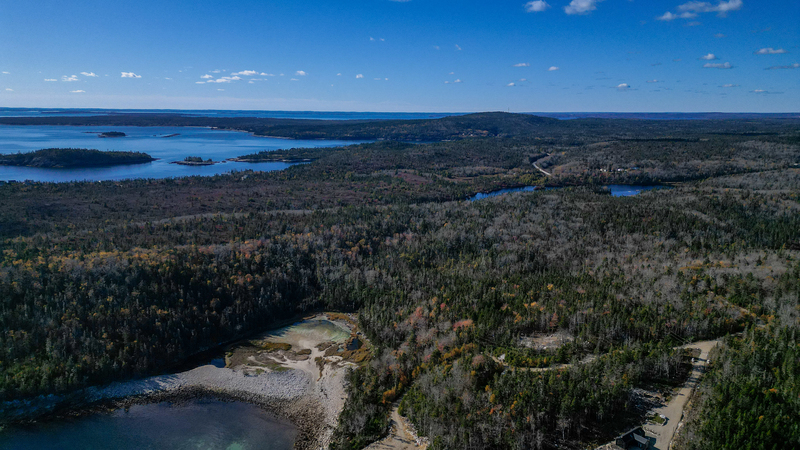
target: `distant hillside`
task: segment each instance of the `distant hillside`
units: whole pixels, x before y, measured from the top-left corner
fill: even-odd
[[[47,168],[70,168],[93,167],[135,164],[150,162],[154,160],[149,154],[138,152],[125,152],[111,151],[105,152],[97,150],[65,148],[49,148],[27,153],[0,155],[0,165],[21,166]]]
[[[256,134],[269,133],[280,136],[288,136],[309,139],[326,137],[340,139],[378,139],[408,141],[436,141],[475,137],[509,137],[534,134],[538,130],[542,130],[559,124],[558,119],[544,118],[531,115],[490,112],[448,117],[437,119],[376,121],[355,123],[349,122],[330,123],[308,126],[303,129],[294,129],[294,127],[278,126],[256,130]]]
[[[677,136],[692,135],[696,137],[721,134],[746,135],[753,133],[760,135],[794,133],[800,120],[787,118],[771,118],[758,121],[739,119],[711,120],[635,120],[596,118],[563,120],[526,114],[488,112],[432,119],[405,120],[313,120],[240,117],[198,117],[175,114],[118,114],[107,116],[79,117],[0,117],[0,124],[13,125],[125,126],[203,127],[250,132],[256,135],[300,139],[381,140],[424,142],[455,140],[476,137],[497,137],[501,138],[534,137],[567,145],[585,141],[596,141],[608,139],[648,138],[655,134]]]
[[[110,116],[82,117],[18,117],[0,118],[0,124],[17,125],[121,126],[196,126],[247,131],[257,135],[304,139],[385,140],[424,141],[438,141],[474,137],[508,137],[530,135],[547,128],[558,127],[561,122],[556,119],[539,117],[531,115],[491,112],[448,117],[436,119],[368,121],[364,120],[342,121],[246,118],[224,118],[192,117],[164,114],[125,114]]]

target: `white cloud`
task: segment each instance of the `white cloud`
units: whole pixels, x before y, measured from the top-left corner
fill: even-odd
[[[721,33],[718,33],[713,36],[716,38],[723,38],[727,37],[726,35]]]
[[[769,48],[763,48],[755,52],[755,54],[760,55],[782,54],[788,53],[786,50],[782,49],[775,49],[771,47]]]
[[[534,1],[529,1],[525,6],[525,10],[528,12],[542,12],[551,7],[546,1],[540,0],[536,0]]]
[[[528,63],[520,63],[513,65],[513,67],[528,67],[531,65]]]
[[[136,74],[132,72],[121,72],[121,78],[141,78],[141,76]]]
[[[99,76],[92,72],[81,72],[81,75],[88,77],[97,77]]]
[[[201,81],[198,81],[194,83],[198,84],[204,84],[207,82]]]
[[[440,50],[440,47],[438,46],[433,46],[434,49],[439,50]]]
[[[738,87],[741,85],[735,84],[726,84],[721,87],[725,88],[729,88]]]
[[[276,76],[274,74],[266,73],[262,73],[259,75],[264,76],[268,76],[272,77]]]
[[[791,65],[773,66],[766,69],[764,70],[770,70],[791,69],[796,69],[800,68],[800,63],[795,63]]]
[[[10,88],[6,88],[5,91],[13,92],[13,89]]]
[[[163,78],[166,80],[172,80],[172,78],[168,77]]]
[[[297,72],[296,70],[296,75],[299,76],[306,76],[307,74],[306,72],[302,70],[298,70]]]
[[[661,16],[657,17],[656,20],[665,21],[671,21],[679,18],[684,19],[692,19],[698,17],[698,13],[688,12],[689,11],[678,14],[674,14],[670,12],[666,12]]]
[[[547,70],[550,71],[556,71],[560,70],[560,68],[556,66],[552,66]]]
[[[213,76],[209,74],[205,74],[200,77],[202,79],[212,79],[213,77]]]
[[[233,76],[229,77],[225,76],[227,77],[221,77],[217,79],[213,80],[211,79],[207,80],[207,83],[230,83],[234,81],[238,81],[243,79],[242,78],[238,76]]]
[[[232,73],[232,75],[254,76],[259,74],[259,72],[258,71],[250,70],[243,70],[245,71],[235,72],[237,73]]]
[[[711,60],[716,60],[718,59],[714,54],[710,53],[706,55],[699,58],[699,59],[704,60],[710,61]]]
[[[461,79],[457,79],[453,82],[456,83],[462,83],[462,80]]]
[[[10,72],[6,71],[1,72],[4,74],[10,74]]]
[[[597,9],[596,6],[597,3],[603,0],[572,0],[569,5],[564,7],[564,11],[569,15],[580,14],[586,14]]]
[[[337,73],[336,77],[337,76],[342,76],[342,73]]]
[[[743,4],[743,0],[731,0],[729,1],[721,1],[715,6],[708,2],[693,1],[683,4],[678,7],[678,11],[699,13],[716,12],[721,16],[725,16],[729,12],[738,10],[742,8]]]
[[[726,63],[708,63],[704,64],[704,68],[728,69],[732,69],[734,67],[728,62],[724,62]]]
[[[624,91],[630,89],[630,86],[626,83],[622,83],[617,86],[616,89],[620,91]]]
[[[506,86],[508,87],[512,87],[517,85],[513,82],[512,82],[510,84],[509,82]]]
[[[699,13],[717,12],[720,17],[725,17],[728,12],[738,10],[743,6],[743,0],[732,0],[728,1],[721,1],[715,6],[708,2],[695,1],[691,1],[681,5],[678,8],[679,14],[667,12],[655,19],[662,21],[671,21],[679,18],[684,19],[693,19],[698,17]],[[697,22],[692,22],[686,26],[695,26],[701,24]],[[726,37],[723,35],[719,34],[715,37]]]
[[[211,73],[219,73],[222,71],[218,69],[216,70],[211,71]]]
[[[217,89],[217,91],[223,91],[226,89]]]
[[[647,83],[657,83],[660,81],[656,79],[652,79],[654,80],[648,80]]]
[[[65,82],[70,82],[79,81],[78,77],[75,75],[68,76],[64,75],[66,76],[62,76],[61,80]]]
[[[73,93],[85,93],[85,91],[83,90],[73,90],[69,92]]]
[[[356,79],[360,79],[364,78],[363,74],[357,74],[356,77]]]
[[[291,78],[290,81],[299,81],[299,79],[295,78]]]
[[[461,51],[463,49],[457,44],[456,43],[455,48],[457,51]]]
[[[372,37],[370,37],[369,39],[370,41],[374,41],[376,40]]]
[[[56,79],[44,79],[45,82],[55,82],[59,80]]]

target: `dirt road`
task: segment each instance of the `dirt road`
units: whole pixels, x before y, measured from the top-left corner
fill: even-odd
[[[664,415],[667,419],[666,423],[661,426],[648,426],[647,429],[655,432],[653,434],[656,439],[655,445],[652,448],[656,450],[668,450],[678,425],[682,417],[684,409],[693,391],[697,386],[708,364],[708,355],[711,349],[715,347],[719,342],[719,340],[697,342],[685,345],[684,348],[698,348],[701,352],[698,358],[695,358],[691,372],[683,387],[675,395],[667,405],[656,410],[656,414]]]
[[[390,421],[391,431],[387,437],[369,446],[364,450],[411,450],[426,449],[428,445],[424,444],[419,445],[413,431],[410,430],[405,419],[400,416],[398,411],[398,407],[396,404],[391,411]]]

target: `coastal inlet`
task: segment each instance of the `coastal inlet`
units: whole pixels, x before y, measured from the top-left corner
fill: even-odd
[[[355,144],[363,141],[319,140],[292,140],[254,136],[245,132],[186,127],[124,127],[28,126],[0,125],[0,155],[27,153],[49,148],[70,148],[93,149],[104,151],[139,152],[148,154],[156,160],[142,164],[105,167],[59,168],[0,166],[0,181],[23,181],[27,180],[44,182],[97,181],[152,178],[156,179],[199,175],[207,176],[247,170],[264,171],[284,170],[299,161],[282,161],[254,162],[234,159],[240,156],[279,149],[333,147]],[[201,159],[204,164],[170,164],[185,160],[187,156]],[[115,133],[113,138],[99,138],[102,133]],[[217,162],[231,160],[224,164],[205,164],[208,159]]]
[[[327,445],[345,401],[344,378],[346,369],[363,363],[371,357],[370,346],[359,333],[352,318],[344,314],[328,313],[310,317],[302,321],[230,345],[218,357],[187,371],[85,389],[81,393],[89,407],[50,420],[6,427],[0,433],[0,449],[105,449],[110,441],[119,449],[164,448],[311,449]],[[96,409],[91,405],[111,405]],[[91,413],[95,409],[106,412]]]

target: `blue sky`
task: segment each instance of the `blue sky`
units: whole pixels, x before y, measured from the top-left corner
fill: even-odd
[[[115,2],[105,0],[3,1],[0,14],[0,107],[72,107],[375,111],[437,111],[448,112],[506,110],[521,112],[613,111],[622,112],[797,112],[800,108],[800,2],[793,0],[660,1],[616,0],[477,1],[391,0],[286,1],[242,0],[236,2],[175,0]]]

